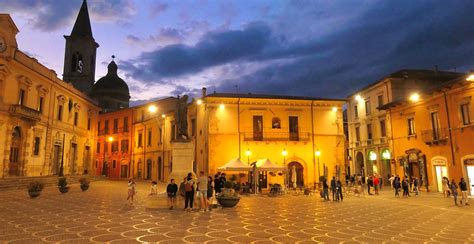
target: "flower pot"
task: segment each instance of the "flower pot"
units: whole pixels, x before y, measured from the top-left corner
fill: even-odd
[[[236,206],[240,199],[241,198],[217,198],[218,201],[221,206],[225,208],[230,208]]]
[[[89,187],[89,185],[80,185],[81,190],[83,191],[87,191]]]
[[[67,193],[68,192],[70,187],[59,187],[59,191],[62,193]]]
[[[28,191],[30,198],[35,198],[39,196],[41,192],[42,191]]]

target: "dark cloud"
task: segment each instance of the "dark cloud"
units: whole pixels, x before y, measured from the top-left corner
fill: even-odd
[[[2,1],[1,3],[2,11],[24,15],[33,27],[45,31],[53,31],[65,27],[71,27],[71,25],[75,19],[82,3],[82,0],[16,0],[12,1]],[[109,22],[122,21],[124,25],[126,19],[135,13],[135,8],[131,0],[96,0],[94,1],[88,1],[89,11],[94,21]]]

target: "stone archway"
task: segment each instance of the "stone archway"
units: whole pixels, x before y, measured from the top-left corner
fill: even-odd
[[[304,187],[304,166],[300,163],[296,161],[292,161],[287,165],[288,169],[289,183],[290,187]]]
[[[356,155],[356,175],[359,175],[363,177],[365,176],[364,169],[364,156],[362,152],[357,152]]]
[[[9,175],[12,176],[20,176],[21,174],[21,159],[20,154],[21,156],[22,135],[21,130],[19,126],[17,126],[12,130],[10,146],[9,167]]]

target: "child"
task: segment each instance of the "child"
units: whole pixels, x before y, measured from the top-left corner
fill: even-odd
[[[167,187],[167,191],[168,199],[169,209],[172,210],[176,203],[176,196],[178,189],[177,183],[176,185],[173,178],[172,180],[171,178],[171,182],[170,182]]]
[[[128,182],[128,193],[127,202],[130,198],[133,203],[134,196],[136,191],[135,188],[136,184],[132,178],[130,178]]]
[[[151,196],[152,195],[157,195],[157,183],[156,181],[152,181],[151,184],[151,191],[149,195]]]

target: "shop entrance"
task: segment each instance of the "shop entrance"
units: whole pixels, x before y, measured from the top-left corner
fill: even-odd
[[[467,168],[466,169],[468,178],[470,189],[470,194],[471,196],[474,195],[474,165],[469,165],[465,167]]]
[[[447,167],[445,166],[435,166],[435,171],[437,187],[438,192],[442,192],[443,191],[442,186],[442,181],[443,177],[447,177]]]

